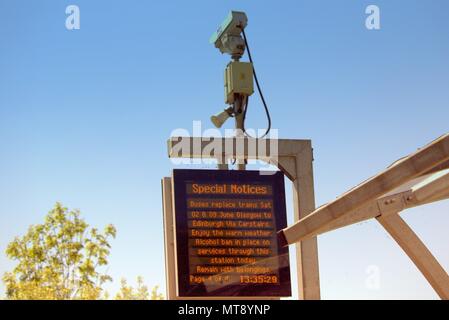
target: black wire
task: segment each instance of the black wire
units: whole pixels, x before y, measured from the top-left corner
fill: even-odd
[[[256,73],[254,65],[248,44],[244,28],[242,28],[242,32],[249,59],[252,65],[253,73],[257,88],[264,107],[268,123],[268,126],[264,134],[260,137],[259,138],[263,138],[268,135],[271,129],[271,119],[269,111],[265,100],[261,89],[259,83]],[[245,120],[249,102],[249,97],[247,97],[243,112],[243,131],[247,136],[252,137],[246,132],[245,127]],[[258,139],[257,136],[256,139]]]

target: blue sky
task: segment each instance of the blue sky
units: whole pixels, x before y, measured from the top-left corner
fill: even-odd
[[[115,280],[109,289],[116,290],[121,276],[130,279],[142,274],[148,284],[165,287],[160,179],[169,174],[173,166],[167,157],[165,141],[176,127],[191,130],[193,120],[202,121],[204,129],[210,127],[209,116],[223,108],[222,73],[229,59],[208,43],[209,37],[231,9],[244,10],[249,18],[247,33],[260,80],[272,114],[273,124],[283,138],[307,138],[313,140],[315,159],[314,167],[317,205],[326,202],[449,130],[449,53],[448,2],[444,0],[422,1],[170,1],[48,1],[0,0],[0,274],[13,267],[3,253],[8,242],[26,231],[28,225],[40,222],[56,201],[81,210],[87,221],[96,227],[114,223],[119,231],[113,245],[109,271]],[[330,233],[319,237],[322,298],[437,298],[434,292],[396,244],[376,222],[372,221]],[[415,229],[447,270],[449,264],[447,231],[449,203],[443,202],[405,212],[403,216]],[[365,28],[365,7],[370,4],[379,5],[381,12],[381,30],[371,32]],[[65,7],[71,4],[79,5],[81,13],[81,30],[68,31],[65,27]],[[254,98],[248,116],[248,127],[263,127],[265,123],[261,103]],[[366,288],[367,268],[372,265],[379,267],[381,284],[378,290]]]

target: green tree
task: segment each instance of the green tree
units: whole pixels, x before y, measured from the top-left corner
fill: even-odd
[[[140,275],[137,279],[137,287],[135,288],[127,284],[126,278],[121,278],[121,284],[120,291],[116,294],[115,299],[118,300],[163,300],[164,298],[162,294],[158,293],[158,286],[155,286],[152,290],[150,295],[150,293],[147,286],[143,284],[145,283],[143,279]]]
[[[103,232],[89,226],[80,216],[79,210],[69,210],[57,202],[54,207],[47,215],[43,224],[31,225],[24,237],[16,237],[7,247],[6,253],[9,258],[18,262],[13,271],[4,274],[3,279],[6,286],[6,298],[11,299],[99,299],[103,293],[102,286],[105,282],[113,280],[101,270],[108,264],[108,258],[111,247],[109,243],[110,238],[115,238],[117,229],[112,225],[107,225]]]
[[[164,298],[163,294],[159,293],[158,292],[159,286],[155,286],[155,288],[154,286],[151,292],[150,299],[151,300],[164,300]]]

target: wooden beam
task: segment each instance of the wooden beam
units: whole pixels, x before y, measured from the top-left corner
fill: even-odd
[[[426,199],[421,203],[422,205],[427,204],[428,204],[440,201],[447,200],[449,199],[449,190],[444,192],[438,193],[434,195],[430,198]]]
[[[425,174],[432,173],[438,171],[444,170],[445,169],[449,169],[449,160],[447,161],[446,161],[432,169],[425,173]]]
[[[400,161],[383,172],[361,184],[330,203],[319,208],[311,214],[285,229],[282,232],[287,244],[292,244],[312,236],[316,235],[319,230],[327,226],[337,219],[349,214],[360,208],[383,195],[426,172],[446,161],[449,160],[449,134],[446,134],[408,157]]]
[[[163,213],[164,231],[165,264],[166,280],[166,298],[169,300],[174,300],[177,296],[176,277],[175,247],[174,238],[175,240],[174,229],[174,218],[172,196],[172,187],[171,178],[165,176],[162,180]]]
[[[430,177],[412,187],[412,196],[409,200],[410,202],[421,203],[425,202],[430,199],[438,195],[443,194],[449,191],[449,168],[441,171],[433,173]]]
[[[301,151],[311,145],[311,140],[303,139],[256,139],[245,137],[233,137],[229,138],[211,137],[171,137],[167,142],[168,154],[170,158],[185,158],[216,159],[220,169],[227,169],[226,165],[227,161],[236,159],[243,160],[261,160],[277,167],[292,181],[296,179],[296,158]]]
[[[376,218],[379,222],[393,238],[409,257],[441,298],[446,300],[449,299],[449,276],[425,245],[413,231],[399,215],[400,214],[392,214],[388,215],[382,215]]]
[[[232,138],[206,137],[172,137],[167,141],[168,155],[171,158],[226,158],[231,160],[235,158],[248,159],[258,159],[262,158],[267,159],[278,157],[295,157],[302,149],[307,147],[312,142],[309,140],[285,139],[256,139],[244,137]]]
[[[316,231],[317,235],[322,234],[338,229],[342,228],[368,220],[380,215],[380,210],[377,201],[372,201],[358,210],[351,212],[348,214],[336,219],[330,223],[320,228]]]
[[[391,212],[397,212],[414,207],[431,203],[449,198],[449,168],[441,171],[425,175],[413,180],[412,182],[398,188],[376,200],[372,201],[355,211],[336,219],[328,225],[317,230],[317,235],[357,223]]]
[[[313,173],[313,152],[311,143],[295,158],[296,162],[296,174],[297,178],[293,181],[293,193],[294,215],[294,221],[298,221],[313,212],[315,208],[314,186]],[[306,300],[320,300],[320,294],[319,266],[318,259],[318,246],[316,236],[300,242],[296,244],[296,256],[298,272],[298,281],[299,297]]]

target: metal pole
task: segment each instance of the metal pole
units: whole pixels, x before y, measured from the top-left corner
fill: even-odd
[[[235,136],[238,137],[244,137],[243,126],[244,125],[243,120],[244,122],[243,115],[243,102],[244,98],[242,95],[238,95],[235,100],[234,104],[235,118]],[[238,170],[245,170],[246,168],[246,159],[240,160],[241,159],[236,159],[237,167]]]

